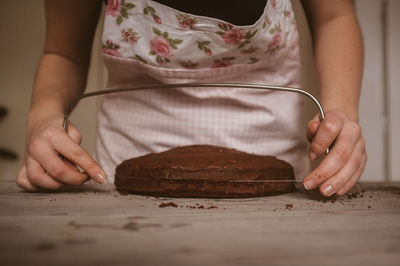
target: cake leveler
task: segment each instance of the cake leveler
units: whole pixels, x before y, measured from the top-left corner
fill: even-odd
[[[175,83],[173,84],[161,84],[135,87],[131,88],[126,88],[108,89],[85,93],[73,99],[67,108],[65,114],[64,113],[63,126],[64,130],[67,131],[67,126],[68,118],[74,108],[79,102],[81,100],[85,98],[96,96],[123,92],[156,89],[188,88],[210,87],[229,88],[244,88],[249,89],[268,90],[283,91],[297,93],[307,97],[312,100],[317,107],[320,114],[321,121],[325,118],[325,114],[322,106],[318,100],[310,93],[304,90],[297,88],[292,87],[276,86],[255,84],[233,83]],[[300,182],[302,181],[292,180],[287,181],[277,180],[267,180],[263,181],[251,180],[237,180],[231,182]],[[329,153],[329,147],[326,151],[326,154]],[[62,155],[59,157],[64,158]]]

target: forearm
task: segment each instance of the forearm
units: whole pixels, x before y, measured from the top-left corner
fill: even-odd
[[[33,125],[52,116],[57,116],[61,118],[72,99],[81,94],[84,90],[86,84],[87,66],[81,66],[62,56],[51,53],[46,53],[42,56],[37,69],[36,76],[32,93],[32,97],[31,108],[27,119],[28,125],[28,131],[32,125]]]
[[[90,59],[90,55],[93,37],[101,7],[101,0],[89,0],[85,1],[73,0],[47,0],[45,4],[46,33],[44,53],[38,66],[33,90],[31,114],[39,110],[53,112],[63,113],[73,98],[83,92],[85,86],[87,71]]]
[[[76,0],[50,0],[45,2],[46,33],[44,53],[38,65],[32,95],[32,104],[28,119],[28,123],[34,121],[38,117],[44,117],[55,114],[59,115],[64,113],[68,105],[74,97],[78,96],[83,92],[86,85],[86,75],[87,75],[93,37],[101,7],[101,0],[82,1]]]
[[[78,65],[65,57],[55,54],[49,53],[45,53],[39,63],[34,84],[32,95],[32,103],[31,110],[37,110],[45,107],[57,112],[61,112],[63,113],[73,98],[81,94],[84,90],[86,82],[87,67]]]
[[[358,121],[358,105],[362,75],[363,65],[363,45],[360,31],[356,17],[352,14],[348,14],[328,21],[318,27],[314,28],[314,43],[315,59],[320,86],[320,95],[322,104],[325,110],[333,110],[337,109],[342,111],[346,114],[354,121]]]

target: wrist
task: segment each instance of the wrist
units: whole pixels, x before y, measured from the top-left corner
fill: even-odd
[[[329,105],[322,105],[325,113],[333,111],[338,111],[344,113],[347,117],[353,121],[358,122],[359,117],[358,112],[358,110],[356,110],[353,108],[347,106]]]
[[[28,129],[33,125],[41,121],[44,121],[49,120],[53,118],[59,118],[61,122],[64,115],[63,107],[59,104],[54,103],[50,102],[45,102],[47,103],[35,103],[31,108],[28,114],[27,119],[27,125]]]
[[[343,94],[337,93],[336,95],[331,93],[328,97],[328,95],[321,95],[321,103],[323,108],[325,112],[333,111],[335,110],[343,112],[348,118],[354,121],[358,122],[359,117],[358,106],[358,97],[355,96],[350,94],[345,95]]]

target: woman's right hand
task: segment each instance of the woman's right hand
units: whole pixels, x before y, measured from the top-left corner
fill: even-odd
[[[25,156],[23,165],[18,173],[16,183],[22,188],[31,191],[35,191],[42,189],[57,190],[66,184],[75,185],[79,185],[85,182],[91,178],[99,183],[105,182],[105,173],[93,158],[80,146],[81,138],[80,132],[69,122],[67,132],[62,128],[63,114],[37,115],[30,113],[28,120],[26,147]],[[76,166],[78,166],[86,172],[84,173],[80,172]],[[66,159],[62,159],[61,155]]]
[[[96,0],[81,1],[77,0],[45,0],[44,4],[45,8],[46,32],[43,54],[37,68],[32,94],[31,109],[28,116],[26,146],[24,163],[19,172],[16,181],[19,186],[27,190],[35,191],[41,188],[55,190],[66,184],[77,185],[81,184],[90,178],[100,183],[105,182],[105,173],[97,163],[80,145],[81,136],[79,132],[72,124],[67,124],[67,134],[62,126],[64,111],[74,98],[82,94],[86,86],[86,81],[90,59],[92,43],[96,27],[102,6],[102,1]],[[85,173],[80,172],[81,168]]]

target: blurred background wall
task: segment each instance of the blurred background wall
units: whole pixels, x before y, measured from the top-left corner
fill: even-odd
[[[400,56],[399,52],[400,42],[399,34],[400,22],[398,15],[400,11],[400,1],[392,0],[356,0],[355,3],[363,31],[366,50],[366,64],[361,101],[361,122],[367,142],[369,161],[362,179],[371,181],[400,180],[400,144],[399,140],[400,130],[399,107],[400,97],[398,87],[400,74],[399,69]],[[25,121],[30,103],[30,95],[35,73],[35,69],[43,49],[44,29],[44,14],[42,1],[24,1],[3,0],[0,12],[0,106],[8,108],[8,115],[0,121],[0,147],[18,153],[18,160],[0,158],[0,180],[14,180],[23,158],[25,142]],[[293,0],[300,33],[300,43],[303,67],[302,74],[304,88],[317,95],[318,82],[316,81],[314,65],[312,59],[312,48],[310,34],[304,13],[299,0]],[[83,136],[83,145],[89,152],[93,154],[95,143],[97,111],[101,98],[86,100],[79,105],[71,117],[71,121],[79,128]],[[104,88],[106,74],[101,57],[100,35],[102,22],[100,21],[93,49],[92,62],[86,91],[97,90]],[[306,117],[310,118],[315,112],[315,107],[310,105],[305,109]]]
[[[0,12],[0,106],[8,108],[8,115],[0,121],[0,147],[16,152],[19,160],[12,160],[0,158],[0,180],[10,180],[15,179],[16,174],[22,163],[24,154],[25,144],[26,117],[30,106],[30,96],[36,68],[42,52],[45,34],[45,26],[43,1],[23,1],[3,0]],[[92,154],[95,146],[97,110],[101,99],[90,99],[79,105],[71,116],[71,120],[80,130],[83,136],[82,145]],[[97,30],[94,43],[90,69],[86,91],[98,90],[103,88],[106,80],[106,72],[103,65],[101,56],[101,44],[99,40],[102,28],[102,21],[99,21],[99,26]]]

